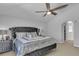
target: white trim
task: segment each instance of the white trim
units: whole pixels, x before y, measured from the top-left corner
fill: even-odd
[[[79,47],[79,45],[75,44],[72,46],[77,47]]]

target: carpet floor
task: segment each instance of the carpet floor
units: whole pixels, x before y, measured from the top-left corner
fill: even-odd
[[[62,43],[58,44],[57,45],[57,49],[56,50],[52,50],[45,56],[79,56],[79,48],[73,46],[73,41],[65,41],[65,43],[60,44]]]

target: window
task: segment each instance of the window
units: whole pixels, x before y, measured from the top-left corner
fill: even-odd
[[[72,21],[68,21],[68,24],[69,32],[73,32],[73,22]]]

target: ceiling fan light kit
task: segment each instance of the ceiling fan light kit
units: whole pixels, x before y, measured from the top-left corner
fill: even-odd
[[[52,12],[47,12],[47,15],[50,15],[51,13]]]

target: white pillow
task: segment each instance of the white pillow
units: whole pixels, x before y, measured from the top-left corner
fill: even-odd
[[[33,38],[36,37],[37,37],[37,33],[35,32],[31,32],[31,34]]]
[[[35,32],[16,32],[16,38],[21,38],[26,37],[30,39],[36,37],[37,35],[37,33]]]
[[[26,32],[16,32],[16,38],[19,38],[26,37]]]
[[[31,38],[32,38],[32,34],[28,32],[26,33],[26,37]]]

